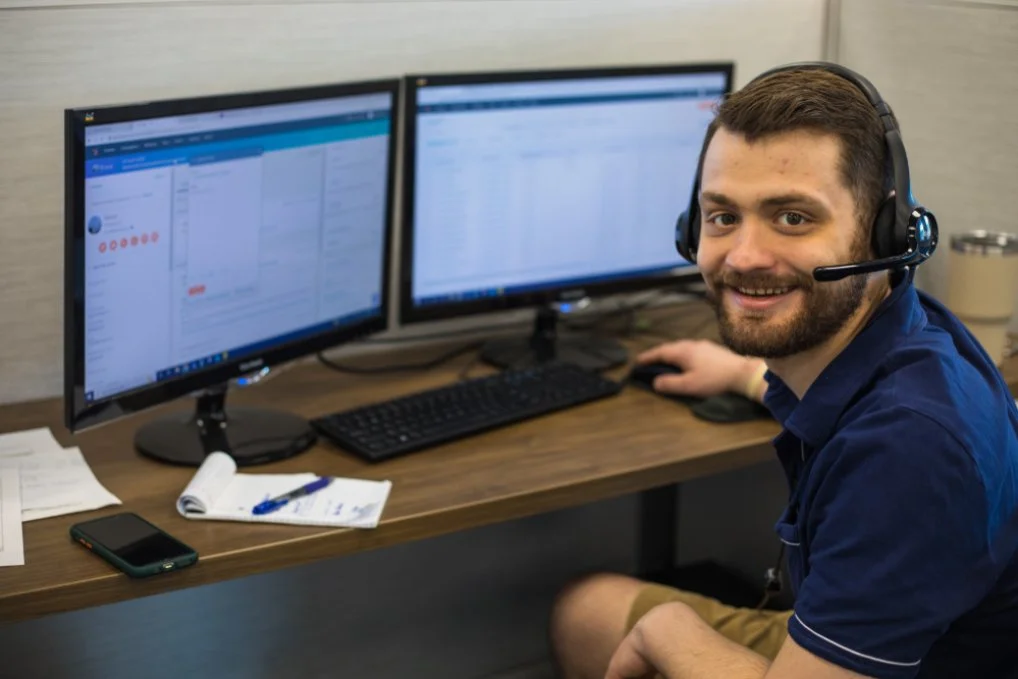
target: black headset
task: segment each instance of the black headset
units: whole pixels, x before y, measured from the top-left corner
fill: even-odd
[[[875,108],[884,126],[884,135],[893,175],[894,196],[886,199],[879,208],[874,222],[872,243],[877,259],[862,262],[814,268],[813,277],[818,281],[834,281],[850,276],[885,270],[905,271],[922,263],[934,253],[938,239],[938,229],[935,216],[915,200],[911,190],[909,167],[902,138],[889,108],[876,89],[867,79],[841,65],[825,62],[803,62],[785,65],[767,71],[753,79],[752,83],[779,72],[804,69],[824,70],[840,76],[855,85]],[[699,195],[704,149],[697,168],[689,208],[679,216],[676,226],[676,247],[680,256],[695,264],[700,231]]]

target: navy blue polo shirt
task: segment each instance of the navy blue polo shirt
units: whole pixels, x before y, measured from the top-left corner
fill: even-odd
[[[775,527],[788,554],[788,573],[796,598],[788,633],[801,647],[839,666],[876,678],[1018,677],[1018,410],[999,371],[967,329],[946,308],[905,281],[894,288],[864,329],[822,373],[800,401],[778,377],[768,372],[767,405],[784,428],[774,443],[792,489],[789,505]]]

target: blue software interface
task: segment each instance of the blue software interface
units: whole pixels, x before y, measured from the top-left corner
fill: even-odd
[[[417,89],[412,294],[416,306],[666,272],[690,266],[674,250],[674,225],[679,212],[687,206],[699,152],[716,103],[726,90],[727,76],[722,72],[500,83],[422,86]]]
[[[222,362],[381,313],[392,94],[360,95],[93,126],[86,129],[85,203],[84,360],[86,400],[93,401]]]

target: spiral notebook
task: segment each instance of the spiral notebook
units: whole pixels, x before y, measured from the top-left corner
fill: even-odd
[[[317,474],[260,474],[238,473],[235,461],[225,453],[215,452],[208,455],[176,502],[178,512],[188,519],[237,521],[320,526],[371,528],[377,527],[391,489],[391,482],[343,478],[335,478],[325,488],[291,502],[274,512],[257,516],[252,513],[254,506],[266,500],[287,493],[318,478]]]

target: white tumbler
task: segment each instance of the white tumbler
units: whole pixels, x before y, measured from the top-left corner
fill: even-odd
[[[1018,293],[1018,235],[1014,234],[979,230],[952,236],[949,257],[949,282],[947,305],[964,323],[980,342],[993,360],[999,365],[1006,359],[1008,330]]]

